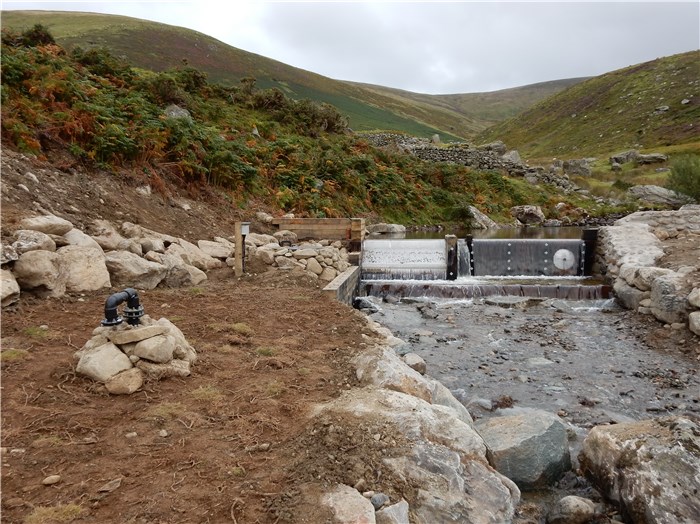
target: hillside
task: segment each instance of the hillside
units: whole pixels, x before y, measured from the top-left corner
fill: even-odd
[[[575,85],[541,102],[514,118],[491,127],[478,136],[478,140],[487,141],[501,139],[528,157],[544,158],[551,157],[568,158],[600,154],[627,149],[646,149],[687,144],[691,151],[700,141],[700,51],[693,51],[632,66],[605,74]]]
[[[437,106],[454,115],[469,115],[475,119],[475,125],[484,130],[494,124],[513,117],[552,95],[560,92],[569,87],[587,79],[583,77],[545,82],[490,92],[458,94],[428,95],[368,84],[355,83],[369,90],[399,100],[404,100],[409,104],[419,104],[429,108]]]
[[[558,81],[489,93],[458,95],[421,95],[381,87],[335,80],[238,49],[196,31],[128,17],[87,13],[44,11],[2,11],[2,29],[25,30],[38,23],[48,27],[59,44],[69,49],[79,46],[86,48],[104,46],[138,67],[158,71],[182,65],[184,60],[189,65],[208,74],[210,81],[236,86],[243,77],[254,77],[261,88],[277,87],[292,98],[305,98],[334,105],[349,118],[350,127],[356,130],[397,130],[416,136],[428,137],[438,132],[444,140],[457,140],[471,137],[495,122],[513,115],[577,80]]]

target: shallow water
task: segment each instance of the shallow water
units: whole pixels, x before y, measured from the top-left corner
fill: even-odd
[[[429,299],[409,300],[394,304],[374,299],[382,310],[371,316],[407,343],[401,351],[418,353],[427,362],[429,374],[439,380],[466,402],[474,398],[489,399],[510,396],[516,405],[539,408],[561,413],[566,420],[584,427],[607,422],[646,418],[655,414],[700,413],[700,381],[693,361],[683,355],[650,348],[643,340],[644,326],[635,315],[616,306],[613,300],[589,301],[542,300],[521,297],[494,297],[454,301]],[[476,410],[475,416],[489,416]]]
[[[399,353],[415,352],[426,361],[429,375],[441,381],[466,405],[475,419],[498,416],[498,407],[532,407],[558,414],[569,428],[571,457],[575,467],[583,438],[591,426],[651,418],[670,414],[699,416],[700,412],[700,382],[694,361],[682,354],[651,347],[644,341],[647,328],[644,318],[616,306],[614,300],[578,301],[533,299],[525,297],[497,297],[462,300],[441,300],[432,298],[386,299],[371,297],[381,310],[370,316],[406,342]],[[543,516],[552,502],[567,494],[595,497],[586,481],[574,475],[557,489],[525,494],[523,500],[536,506]]]

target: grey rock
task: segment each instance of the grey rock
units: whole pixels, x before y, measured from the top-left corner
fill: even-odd
[[[19,230],[15,232],[15,240],[12,245],[16,253],[20,255],[27,252],[37,250],[56,251],[56,244],[48,234],[39,231],[31,230]]]
[[[200,250],[207,255],[216,258],[222,258],[224,259],[233,256],[234,246],[232,243],[225,244],[222,242],[203,240],[199,240],[197,244]]]
[[[650,420],[594,427],[584,440],[580,461],[585,474],[605,497],[619,504],[630,522],[651,523],[667,523],[696,522],[700,513],[700,499],[697,495],[700,491],[700,456],[697,451],[700,447],[700,427],[697,422],[681,417],[662,417]]]
[[[596,513],[595,504],[589,499],[577,496],[570,495],[559,500],[549,512],[547,516],[547,524],[587,524]]]
[[[422,375],[426,375],[427,367],[425,360],[417,354],[413,353],[409,353],[403,356],[404,361],[408,366]]]
[[[133,354],[143,359],[158,363],[166,363],[172,360],[176,345],[173,337],[162,335],[148,338],[137,343],[133,350]]]
[[[386,504],[391,500],[386,494],[382,493],[375,493],[370,499],[370,501],[375,510],[379,510]]]
[[[30,290],[42,297],[60,297],[64,295],[66,287],[65,276],[61,275],[61,256],[55,252],[45,251],[30,251],[21,255],[14,265],[13,272],[17,282],[22,290]]]
[[[529,205],[522,205],[520,206],[515,206],[510,209],[510,214],[520,222],[524,224],[541,224],[545,219],[544,214],[539,206]]]
[[[376,524],[409,524],[409,505],[407,501],[402,500],[399,502],[392,505],[383,507],[383,508],[375,513]]]
[[[500,411],[504,415],[477,422],[476,426],[488,447],[487,455],[492,466],[498,471],[512,480],[523,490],[536,489],[550,485],[561,477],[571,466],[566,428],[556,415],[539,410],[524,408],[512,408]]]
[[[77,372],[90,378],[96,381],[104,383],[112,377],[128,369],[132,368],[132,364],[128,357],[116,346],[113,343],[109,342],[83,353],[76,367]]]
[[[690,331],[699,336],[700,336],[700,311],[696,311],[689,314],[688,319],[688,327]]]
[[[166,266],[146,260],[139,256],[133,253],[125,251],[110,251],[105,254],[105,261],[111,277],[113,286],[119,286],[132,287],[140,289],[154,289],[166,276],[169,270]]]
[[[165,326],[160,325],[138,326],[133,327],[125,323],[114,327],[110,327],[103,333],[110,341],[119,346],[132,343],[139,342],[143,340],[165,334],[169,329]]]
[[[572,159],[570,160],[565,160],[563,163],[563,170],[565,174],[572,176],[576,176],[589,177],[592,173],[589,161],[589,159]]]
[[[20,288],[12,272],[2,269],[0,272],[0,284],[1,306],[3,308],[11,306],[20,300]]]
[[[687,296],[689,293],[686,275],[678,272],[673,273],[660,276],[652,282],[651,293],[651,301],[650,308],[652,313],[657,319],[667,323],[685,323],[688,312],[688,307]]]
[[[370,524],[375,522],[374,508],[369,500],[352,487],[342,484],[338,484],[332,491],[324,494],[321,499],[322,505],[330,508],[334,516],[333,522],[339,524],[366,523]]]
[[[691,202],[691,198],[687,196],[665,188],[653,185],[641,185],[639,186],[634,186],[628,189],[627,194],[631,197],[646,202],[674,206],[679,206]]]
[[[57,253],[60,257],[61,270],[65,278],[66,292],[74,292],[93,291],[112,286],[110,276],[102,249],[98,246],[85,247],[81,245],[69,245],[59,249]]]
[[[105,386],[109,393],[117,395],[123,395],[132,394],[142,387],[144,380],[144,374],[140,369],[132,368],[119,373],[110,378],[105,382]]]
[[[39,231],[43,233],[50,234],[62,235],[73,229],[73,224],[67,220],[53,215],[43,215],[45,216],[40,216],[23,219],[20,223],[20,229]]]
[[[182,108],[175,104],[171,104],[165,108],[164,113],[165,117],[171,119],[175,119],[192,120],[190,112],[186,109]]]
[[[368,232],[372,234],[386,234],[405,233],[406,229],[404,225],[398,224],[378,223],[371,225],[367,226]]]
[[[284,229],[286,230],[280,230],[274,233],[274,237],[279,245],[296,245],[298,241],[298,237],[296,233],[292,231]]]
[[[178,359],[174,359],[167,363],[154,363],[144,360],[140,360],[136,363],[136,367],[144,372],[148,378],[157,379],[172,377],[186,377],[191,374],[190,363],[189,361]]]
[[[695,287],[690,293],[687,298],[689,305],[696,308],[700,309],[700,287]]]
[[[491,219],[486,215],[480,211],[474,206],[469,206],[469,210],[472,218],[470,223],[473,228],[482,229],[496,229],[499,227],[497,223]]]
[[[69,231],[63,235],[64,238],[67,244],[76,246],[85,247],[96,249],[103,253],[101,246],[90,236],[78,229],[74,228]]]
[[[4,265],[14,261],[18,260],[19,256],[15,249],[12,245],[6,244],[2,244],[0,255],[0,265]]]

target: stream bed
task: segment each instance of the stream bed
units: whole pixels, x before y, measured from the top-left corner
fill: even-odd
[[[700,381],[695,360],[674,349],[646,343],[650,320],[618,307],[614,300],[574,301],[520,297],[491,297],[460,300],[425,298],[386,298],[368,297],[379,309],[371,317],[407,343],[398,349],[401,354],[412,352],[422,357],[427,365],[427,374],[441,381],[468,408],[474,419],[498,416],[498,407],[531,407],[558,414],[569,429],[571,456],[575,471],[578,465],[577,457],[583,439],[591,427],[670,415],[700,416]],[[591,496],[591,487],[573,472],[548,492],[523,493],[523,504],[535,507],[532,519],[519,522],[541,522],[547,506],[567,494]]]

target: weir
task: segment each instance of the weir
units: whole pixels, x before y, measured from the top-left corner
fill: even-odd
[[[433,296],[449,298],[468,298],[493,295],[509,295],[548,298],[589,299],[608,298],[610,291],[609,287],[588,282],[595,248],[595,230],[585,230],[583,239],[458,239],[451,234],[442,239],[419,240],[397,239],[367,239],[363,242],[361,258],[361,294],[380,296]]]

